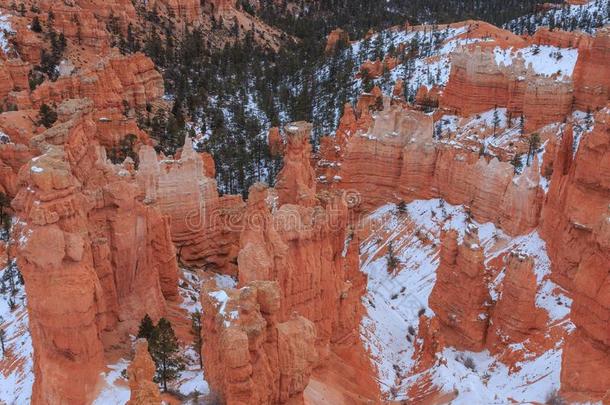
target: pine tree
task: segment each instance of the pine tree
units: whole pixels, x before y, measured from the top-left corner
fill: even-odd
[[[387,265],[387,269],[388,273],[393,273],[396,269],[398,266],[400,262],[394,250],[394,245],[392,240],[388,244],[388,250],[386,255]]]
[[[152,338],[154,337],[155,331],[155,327],[153,322],[147,313],[141,321],[139,328],[137,338],[145,338],[150,343]]]
[[[2,352],[3,357],[5,354],[5,339],[6,333],[4,329],[0,329],[0,345]]]
[[[529,147],[527,157],[527,161],[526,163],[528,167],[530,163],[530,158],[533,158],[534,155],[540,146],[540,137],[538,133],[532,133],[529,138],[528,141]]]
[[[202,328],[201,319],[201,311],[197,310],[191,314],[191,329],[194,336],[193,348],[198,356],[200,368],[204,367],[203,366],[202,357],[201,349],[202,351],[202,343],[201,332]]]
[[[167,385],[168,381],[174,380],[178,375],[180,371],[184,369],[184,365],[179,353],[179,345],[173,329],[170,322],[164,318],[161,318],[156,326],[154,336],[152,340],[149,344],[149,350],[156,365],[157,372],[156,377],[156,381],[162,384],[164,392],[167,392]]]
[[[495,106],[494,109],[493,116],[492,121],[493,119],[493,135],[495,138],[496,134],[497,128],[499,126],[500,122],[499,114],[498,113],[497,106]]]
[[[523,164],[521,158],[521,154],[519,153],[517,153],[510,162],[513,166],[514,168],[514,173],[517,174],[518,174],[523,166]]]
[[[40,33],[42,32],[42,27],[38,16],[34,16],[32,23],[30,27],[33,32]]]
[[[6,212],[5,211],[6,208],[10,207],[10,204],[11,200],[8,196],[8,195],[3,192],[0,191],[0,219],[3,220],[5,216]]]
[[[44,102],[39,109],[39,119],[38,124],[49,128],[56,122],[57,118],[57,113],[50,107]]]

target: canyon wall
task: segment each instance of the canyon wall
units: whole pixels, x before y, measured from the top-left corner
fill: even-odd
[[[36,138],[36,144],[44,153],[22,168],[19,173],[19,191],[12,204],[20,220],[17,226],[18,262],[25,281],[34,354],[35,380],[32,403],[85,403],[90,401],[100,372],[104,364],[104,340],[125,340],[146,313],[157,319],[166,311],[166,299],[176,299],[178,278],[174,247],[171,242],[169,220],[156,209],[141,202],[135,180],[127,167],[110,165],[96,138],[97,125],[90,113],[77,112],[71,119],[43,133]]]
[[[573,131],[569,127],[564,136],[562,144],[558,149],[550,188],[542,214],[543,221],[541,231],[549,246],[549,253],[553,266],[553,277],[562,285],[570,290],[574,298],[571,317],[577,328],[565,344],[562,370],[562,389],[599,400],[606,395],[610,382],[606,371],[609,358],[610,345],[608,323],[610,319],[610,304],[608,300],[610,288],[609,266],[610,258],[610,207],[610,134],[607,107],[595,115],[595,124],[592,130],[583,134],[574,155],[573,149],[574,139]]]
[[[440,107],[457,113],[463,117],[504,106],[512,117],[524,116],[526,131],[532,131],[552,122],[562,121],[572,110],[572,103],[574,95],[574,87],[571,80],[537,75],[526,65],[524,60],[517,55],[509,66],[497,63],[492,49],[477,47],[455,52],[451,55],[451,69],[449,79],[440,99]]]
[[[432,134],[432,119],[427,115],[395,104],[375,113],[373,126],[365,133],[360,130],[352,131],[337,157],[331,145],[326,146],[326,152],[317,163],[318,179],[324,187],[332,189],[356,190],[360,195],[360,210],[369,211],[387,202],[411,201],[416,199],[443,198],[449,203],[468,206],[476,221],[497,223],[510,234],[516,235],[535,228],[537,224],[544,194],[538,185],[540,181],[539,167],[536,157],[531,166],[527,166],[521,175],[515,176],[513,167],[508,162],[501,162],[496,158],[481,156],[477,148],[465,146],[451,140],[435,140]]]
[[[605,107],[610,99],[610,78],[608,74],[608,67],[610,64],[610,28],[606,27],[598,30],[592,40],[579,48],[579,57],[576,64],[574,72],[575,93],[574,96],[574,107],[582,111],[591,111]]]
[[[156,206],[160,211],[171,219],[171,237],[176,246],[180,262],[190,266],[200,266],[226,274],[236,275],[235,263],[239,246],[239,234],[241,218],[245,205],[239,196],[219,196],[215,180],[206,173],[206,155],[197,153],[193,149],[191,139],[187,137],[179,159],[159,161],[153,148],[149,146],[142,147],[139,152],[140,166],[136,177],[147,202]]]

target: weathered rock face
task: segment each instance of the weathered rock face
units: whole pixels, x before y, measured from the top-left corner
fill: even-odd
[[[18,262],[26,284],[32,341],[34,346],[35,381],[32,399],[32,403],[66,402],[81,403],[88,399],[94,388],[98,373],[103,364],[103,349],[100,337],[101,329],[107,325],[98,324],[97,315],[108,311],[101,285],[95,270],[90,246],[86,246],[87,234],[86,201],[83,195],[75,192],[78,183],[71,173],[69,166],[58,151],[47,157],[39,159],[36,164],[24,169],[29,172],[31,192],[22,189],[14,205],[28,225],[22,231]]]
[[[0,101],[4,106],[4,102],[11,92],[18,92],[29,88],[28,79],[28,74],[30,70],[30,66],[29,64],[18,59],[13,59],[4,61],[0,59]]]
[[[229,10],[235,6],[235,1],[233,0],[210,0],[210,1],[206,3],[208,4],[211,10],[210,11],[215,15],[220,15]]]
[[[315,185],[314,172],[309,163],[311,156],[311,145],[309,141],[312,125],[304,122],[298,122],[286,126],[285,130],[287,134],[288,141],[286,145],[284,160],[284,166],[278,176],[275,188],[279,198],[279,204],[295,204],[305,206],[311,206],[316,203],[315,196]]]
[[[271,154],[274,156],[281,156],[284,151],[284,146],[282,138],[278,127],[273,127],[269,129],[267,141],[270,149]]]
[[[144,339],[138,339],[136,342],[134,358],[127,369],[131,394],[127,405],[146,405],[161,404],[161,398],[158,385],[152,381],[155,374],[155,365],[148,351],[148,342]]]
[[[165,313],[165,299],[177,297],[177,270],[174,251],[169,232],[169,221],[155,208],[138,202],[138,189],[129,171],[106,162],[105,154],[96,139],[97,129],[91,115],[77,113],[74,118],[40,135],[36,143],[45,153],[22,168],[19,174],[20,191],[12,203],[21,221],[18,230],[18,263],[25,279],[34,355],[35,381],[32,402],[37,403],[83,403],[90,401],[103,363],[102,335],[109,334],[122,338],[135,327],[145,313],[156,319]]]
[[[526,131],[535,130],[546,124],[563,120],[572,108],[573,90],[572,81],[559,81],[551,77],[535,76],[533,72],[525,66],[523,59],[517,57],[509,67],[497,64],[492,50],[478,48],[452,53],[452,65],[449,79],[440,101],[440,106],[455,111],[462,116],[466,116],[485,111],[498,107],[506,107],[512,116],[524,115]]]
[[[546,311],[536,306],[535,301],[538,286],[534,270],[534,262],[530,257],[518,252],[512,252],[507,256],[506,263],[507,269],[505,278],[502,283],[502,296],[495,305],[491,314],[492,321],[488,330],[487,339],[487,347],[494,352],[511,343],[522,342],[538,331],[546,329],[547,319]]]
[[[254,281],[237,290],[217,290],[214,285],[205,285],[201,297],[203,312],[203,353],[206,378],[212,390],[220,399],[228,404],[260,404],[303,403],[303,393],[313,368],[319,360],[315,346],[316,328],[312,322],[301,316],[296,315],[284,322],[280,322],[280,286],[274,281]]]
[[[457,234],[454,230],[447,232],[442,240],[440,265],[437,271],[437,279],[429,299],[429,304],[440,321],[440,331],[446,343],[459,349],[479,351],[483,349],[487,333],[489,305],[491,301],[487,285],[487,278],[483,261],[483,251],[478,239],[476,227],[470,225],[462,243],[458,245]]]
[[[156,9],[161,10],[166,14],[175,17],[188,23],[193,23],[199,21],[201,17],[201,6],[206,3],[199,0],[156,0],[148,3],[147,6],[150,10]]]
[[[316,324],[319,350],[327,351],[331,342],[353,342],[359,319],[359,299],[365,286],[365,277],[357,269],[357,240],[348,228],[348,209],[344,193],[324,193],[316,196],[313,170],[310,165],[310,151],[308,126],[297,123],[287,127],[287,150],[284,167],[278,176],[276,191],[259,184],[251,187],[240,240],[241,249],[238,256],[239,280],[242,285],[255,280],[278,280],[282,296],[282,309],[280,319],[285,320],[295,311]],[[331,306],[335,311],[327,311]]]
[[[92,8],[90,9],[72,6],[63,2],[44,1],[42,7],[48,12],[52,12],[54,17],[53,24],[54,28],[75,44],[86,47],[101,53],[107,53],[110,47],[109,38],[104,21],[96,17],[96,10]],[[130,4],[132,11],[134,6]]]
[[[579,48],[579,57],[576,64],[574,72],[574,84],[575,88],[574,99],[575,108],[584,111],[594,110],[606,106],[610,97],[610,29],[606,28],[602,28],[597,31],[595,36],[591,42]]]
[[[474,218],[480,222],[494,222],[511,234],[519,234],[535,228],[537,224],[544,194],[538,185],[540,181],[539,166],[536,159],[515,179],[513,167],[509,163],[483,157],[476,151],[466,147],[457,147],[450,142],[436,141],[432,135],[432,120],[428,115],[394,105],[376,113],[373,124],[365,135],[345,123],[340,141],[343,145],[339,158],[331,156],[332,148],[323,152],[324,160],[318,162],[319,181],[327,187],[358,191],[361,196],[361,210],[368,211],[389,201],[410,201],[416,199],[442,198],[450,203],[468,206]]]
[[[338,179],[337,186],[347,190],[357,190],[362,196],[362,208],[367,210],[386,202],[400,199],[399,191],[396,186],[401,182],[404,148],[410,137],[424,137],[432,134],[432,122],[430,117],[413,111],[404,110],[399,106],[393,106],[388,109],[378,112],[374,122],[367,134],[358,133],[352,136],[344,151],[344,157]]]
[[[240,216],[244,206],[240,197],[236,196],[219,197],[214,179],[207,176],[204,162],[201,156],[193,150],[191,140],[187,137],[179,160],[159,162],[153,148],[147,145],[139,150],[140,166],[137,176],[138,181],[146,201],[158,207],[162,213],[169,216],[171,220],[171,237],[177,248],[180,261],[190,265],[200,265],[229,274],[235,274],[236,270],[232,262],[236,259],[239,243]]]
[[[150,59],[142,54],[132,54],[134,55],[107,58],[94,67],[82,72],[78,75],[60,78],[55,82],[45,82],[34,90],[31,95],[32,104],[37,108],[43,103],[57,103],[69,98],[90,98],[97,109],[108,108],[123,109],[123,100],[131,107],[145,108],[147,102],[158,99],[163,93],[163,79]]]
[[[610,344],[608,325],[610,318],[610,304],[608,300],[610,281],[608,266],[610,262],[609,226],[610,176],[610,146],[608,114],[606,109],[595,115],[595,125],[592,131],[583,133],[576,153],[573,158],[573,136],[570,127],[565,133],[562,144],[558,149],[550,188],[542,214],[543,220],[541,231],[546,240],[553,268],[553,277],[562,285],[570,290],[574,298],[571,317],[577,328],[575,333],[566,341],[562,369],[562,389],[567,392],[579,393],[591,398],[601,398],[606,394],[610,382],[607,371]]]

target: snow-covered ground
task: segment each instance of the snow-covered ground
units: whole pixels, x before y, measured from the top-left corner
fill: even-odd
[[[16,284],[17,293],[12,299],[9,290],[4,293],[0,294],[0,327],[5,333],[4,343],[5,351],[0,361],[0,403],[15,404],[26,404],[30,401],[34,379],[33,372],[32,344],[29,329],[28,315],[26,307],[26,297],[23,285]],[[4,277],[6,269],[1,269],[0,274],[0,280]],[[15,303],[15,307],[11,310],[10,299]],[[5,283],[8,288],[8,282]]]
[[[10,23],[8,15],[5,15],[0,12],[0,50],[6,55],[9,51],[9,45],[8,34],[12,34],[14,32]]]
[[[130,397],[130,391],[125,378],[121,375],[123,371],[127,369],[130,362],[124,359],[120,359],[117,363],[108,366],[109,370],[101,373],[105,384],[98,395],[98,397],[94,400],[93,405],[122,404],[126,403]]]
[[[581,5],[564,3],[560,7],[548,10],[540,13],[527,15],[508,22],[504,27],[518,34],[528,33],[532,34],[541,27],[549,27],[561,29],[567,31],[581,30],[590,33],[594,33],[596,29],[606,24],[610,23],[609,6],[608,0],[593,0]]]
[[[361,338],[371,353],[383,392],[391,399],[408,400],[407,389],[423,376],[412,371],[415,364],[413,342],[417,334],[420,313],[435,316],[427,303],[436,279],[436,270],[439,264],[440,230],[455,229],[458,233],[460,243],[468,227],[476,226],[484,252],[487,266],[492,259],[511,251],[518,250],[534,258],[536,276],[540,287],[536,299],[537,306],[548,311],[551,325],[562,325],[568,332],[574,328],[568,318],[571,301],[558,286],[549,279],[550,265],[544,241],[535,232],[512,239],[491,223],[468,222],[466,211],[460,206],[453,206],[439,199],[413,201],[400,213],[394,204],[385,205],[367,217],[374,230],[361,244],[361,268],[368,276],[367,293],[363,299],[367,312],[361,324]],[[444,392],[457,392],[456,404],[505,404],[512,398],[527,402],[545,400],[547,394],[558,387],[561,364],[561,347],[555,347],[538,357],[530,356],[519,364],[520,370],[511,373],[507,367],[485,351],[480,353],[460,352],[450,347],[437,355],[440,361],[427,372],[433,384]],[[389,273],[386,249],[390,243],[401,264],[396,271]],[[491,295],[499,298],[494,288],[503,282],[503,269],[489,286]],[[463,359],[471,356],[475,364],[475,371],[465,366]]]
[[[531,46],[516,50],[512,48],[505,49],[498,47],[494,47],[494,53],[496,64],[500,66],[509,66],[513,64],[515,58],[520,57],[525,61],[525,66],[530,68],[535,74],[543,76],[549,76],[557,74],[560,79],[569,78],[572,76],[578,56],[578,50],[573,48],[560,48],[553,46],[542,45],[540,46]]]

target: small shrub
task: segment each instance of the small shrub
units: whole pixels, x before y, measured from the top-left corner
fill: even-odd
[[[464,359],[463,363],[465,367],[473,371],[476,371],[476,365],[472,357],[466,357],[468,358]]]
[[[559,393],[558,390],[553,390],[547,395],[545,404],[550,405],[567,405],[567,403]]]

